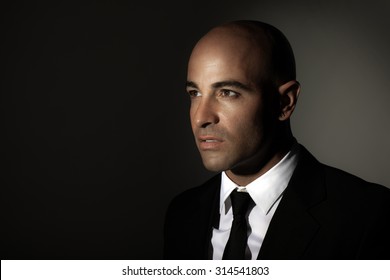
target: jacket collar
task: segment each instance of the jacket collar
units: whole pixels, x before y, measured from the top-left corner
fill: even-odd
[[[259,254],[258,259],[295,259],[302,258],[311,241],[314,237],[319,229],[319,225],[310,213],[310,209],[324,200],[326,196],[324,184],[324,174],[322,166],[301,144],[301,157],[279,205],[271,221]]]

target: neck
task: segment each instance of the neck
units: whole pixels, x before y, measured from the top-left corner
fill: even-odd
[[[240,186],[245,186],[247,185],[261,176],[269,170],[279,162],[290,150],[295,141],[295,140],[292,136],[282,143],[275,149],[270,149],[270,153],[263,162],[259,164],[259,166],[255,170],[257,171],[249,172],[244,172],[234,169],[226,171],[227,176],[235,183]]]

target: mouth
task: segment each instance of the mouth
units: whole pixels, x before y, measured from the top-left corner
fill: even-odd
[[[222,144],[224,142],[222,139],[212,136],[201,136],[198,138],[199,142],[199,148],[202,150],[215,150],[219,148]]]

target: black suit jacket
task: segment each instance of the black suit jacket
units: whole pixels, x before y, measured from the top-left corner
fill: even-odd
[[[279,205],[271,221],[257,259],[390,259],[390,188],[367,182],[355,176],[320,163],[301,145],[301,157]],[[218,226],[219,212],[219,194],[221,177],[219,173],[202,185],[185,191],[174,198],[169,206],[166,216],[164,234],[164,259],[208,259],[211,255],[211,237],[213,226]]]

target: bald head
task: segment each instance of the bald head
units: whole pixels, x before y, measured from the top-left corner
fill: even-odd
[[[253,75],[258,75],[255,80],[262,84],[267,83],[276,87],[288,81],[296,79],[295,61],[292,49],[287,39],[281,31],[269,24],[257,21],[242,20],[230,22],[220,25],[212,29],[200,39],[194,48],[190,60],[190,64],[195,60],[209,59],[213,57],[217,58],[223,56],[232,63],[231,67],[235,67],[234,62],[239,60],[241,68],[244,65],[248,67]]]
[[[209,170],[216,171],[227,170],[229,177],[239,185],[244,185],[270,168],[284,156],[292,142],[292,136],[289,120],[295,106],[299,92],[299,84],[295,79],[295,67],[293,54],[287,40],[279,30],[265,23],[249,21],[237,21],[218,26],[212,29],[198,41],[192,52],[188,66],[186,90],[191,100],[190,113],[192,129],[204,164]]]

